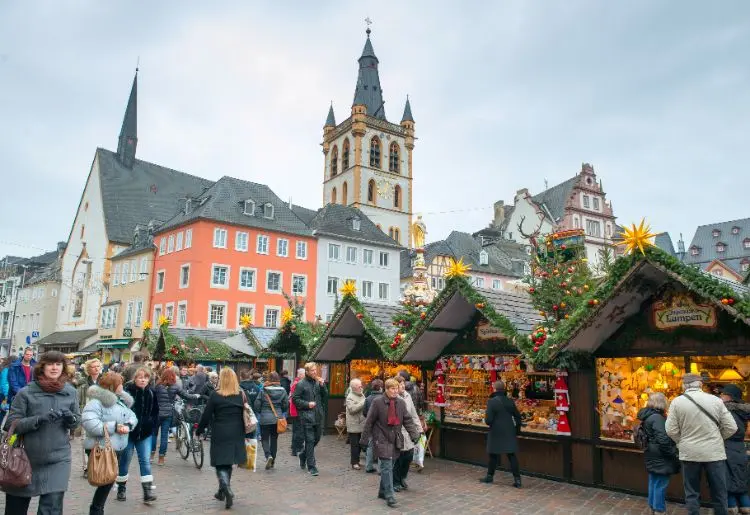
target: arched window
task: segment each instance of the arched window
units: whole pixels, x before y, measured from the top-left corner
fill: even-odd
[[[396,142],[392,142],[390,146],[389,153],[389,171],[396,173],[400,173],[400,150],[399,146]]]
[[[394,238],[394,229],[395,228],[391,227],[389,229],[389,237]]]
[[[346,138],[343,143],[342,148],[342,171],[348,170],[349,166],[349,162],[350,144],[348,138]]]
[[[400,229],[396,228],[394,228],[394,234],[393,239],[398,243],[400,243]]]
[[[368,183],[367,196],[367,201],[375,204],[376,187],[374,179],[370,179]]]
[[[331,196],[331,202],[332,204],[336,204],[337,202],[337,191],[335,187],[332,189]]]
[[[379,138],[375,136],[371,139],[370,146],[370,166],[376,168],[381,168],[381,146]]]
[[[396,185],[394,189],[394,207],[400,209],[402,204],[401,193],[402,193],[400,185]]]
[[[348,199],[348,187],[347,182],[344,182],[342,188],[342,205],[348,205],[347,201]]]
[[[334,146],[331,155],[331,177],[337,176],[338,172],[338,150],[337,146]]]

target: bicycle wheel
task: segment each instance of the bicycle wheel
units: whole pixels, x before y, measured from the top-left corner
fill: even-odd
[[[179,454],[183,460],[187,460],[190,453],[190,433],[186,423],[182,422],[177,425],[177,433],[176,440],[177,450]]]
[[[204,451],[203,442],[200,437],[194,436],[192,440],[192,449],[193,459],[195,464],[198,469],[201,469],[204,461]]]

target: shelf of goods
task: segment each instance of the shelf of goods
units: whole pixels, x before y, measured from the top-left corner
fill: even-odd
[[[353,360],[349,363],[350,371],[350,378],[359,378],[366,388],[372,380],[376,378],[385,379],[395,376],[399,371],[404,370],[408,371],[411,377],[413,377],[420,383],[422,379],[422,372],[420,367],[412,364],[404,364],[387,362],[379,360],[359,359],[361,360]]]

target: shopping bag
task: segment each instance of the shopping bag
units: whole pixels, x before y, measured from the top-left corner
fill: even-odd
[[[425,449],[426,443],[426,438],[423,433],[415,446],[413,456],[413,462],[417,464],[419,468],[423,468],[424,464]]]
[[[251,471],[256,471],[258,447],[258,440],[253,438],[245,438],[245,445],[246,453],[247,457],[246,462],[242,467],[247,469]]]

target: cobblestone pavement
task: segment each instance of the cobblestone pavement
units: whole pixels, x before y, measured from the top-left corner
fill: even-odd
[[[493,485],[485,485],[478,482],[484,471],[481,467],[428,458],[423,473],[410,472],[409,491],[398,494],[399,507],[389,510],[382,501],[376,498],[379,476],[350,469],[348,445],[332,436],[325,436],[316,451],[321,476],[315,477],[301,471],[298,460],[289,454],[289,436],[285,434],[280,437],[278,463],[274,470],[252,472],[242,469],[234,470],[232,486],[236,496],[234,512],[245,514],[376,514],[380,513],[429,514],[485,514],[489,515],[544,514],[610,514],[617,515],[650,513],[645,498],[524,476],[524,489],[513,489],[510,474],[498,472]],[[119,502],[114,499],[114,489],[106,509],[107,515],[223,513],[223,504],[211,498],[217,485],[213,469],[208,466],[208,454],[203,470],[197,470],[191,460],[183,461],[174,450],[174,444],[170,444],[166,466],[153,466],[158,499],[151,507],[142,503],[142,492],[136,480],[129,483],[127,502]],[[74,471],[69,489],[65,497],[65,515],[88,514],[88,506],[94,490],[81,475],[80,440],[74,441]],[[668,514],[686,514],[684,506],[670,504]],[[138,478],[137,462],[134,458],[131,468],[131,478]],[[36,513],[36,504],[34,500],[29,513]],[[0,507],[4,508],[4,496],[0,495]]]

